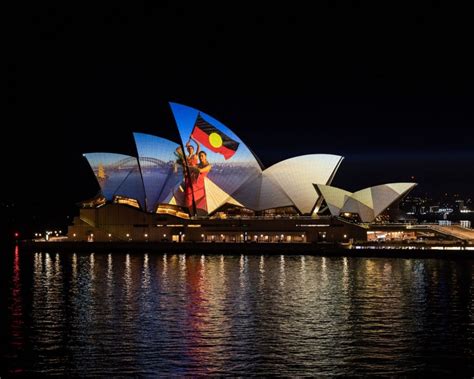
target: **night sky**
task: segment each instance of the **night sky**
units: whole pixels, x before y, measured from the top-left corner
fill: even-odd
[[[12,9],[8,15],[8,42],[6,58],[7,117],[2,129],[2,159],[5,175],[1,183],[2,201],[51,206],[52,212],[94,195],[99,189],[82,153],[100,150],[135,155],[132,131],[146,132],[178,140],[168,101],[175,101],[200,109],[223,122],[244,140],[266,166],[296,155],[312,153],[331,153],[346,156],[332,184],[351,190],[393,181],[415,181],[421,184],[416,191],[431,193],[458,192],[464,196],[474,196],[474,67],[472,57],[472,23],[466,10],[449,8],[449,2],[421,2],[418,8],[376,8],[354,0],[350,6],[334,1],[316,9],[292,7],[258,9],[225,2],[217,8],[203,9],[201,4],[152,8],[98,8],[96,4],[65,8],[46,7]]]

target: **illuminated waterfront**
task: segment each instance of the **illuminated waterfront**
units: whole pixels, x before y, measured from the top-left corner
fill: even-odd
[[[473,261],[361,258],[267,255],[208,255],[116,253],[87,254],[26,252],[4,248],[1,259],[2,291],[2,331],[1,356],[5,373],[77,375],[160,375],[229,374],[331,375],[396,374],[471,372],[474,344]]]

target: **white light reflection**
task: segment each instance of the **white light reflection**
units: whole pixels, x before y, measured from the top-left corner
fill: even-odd
[[[35,278],[41,273],[42,269],[42,253],[35,253],[34,260],[34,270]]]
[[[185,288],[186,280],[186,255],[184,254],[180,254],[179,257],[179,268],[180,278]]]
[[[247,281],[248,283],[248,279],[247,277],[248,271],[246,268],[248,262],[248,258],[241,254],[240,259],[240,269],[239,280],[240,288],[243,289],[245,288]]]
[[[384,264],[383,269],[383,276],[385,281],[388,282],[391,280],[392,272],[392,268],[391,264],[387,262],[387,263]]]
[[[344,291],[347,292],[349,288],[349,278],[348,261],[347,257],[343,257],[343,270],[342,283]]]
[[[62,332],[65,327],[65,309],[63,306],[63,277],[59,254],[51,255],[47,252],[44,256],[43,271],[36,270],[33,289],[33,298],[31,311],[31,315],[33,322],[33,329],[38,331],[35,335],[35,341],[46,342],[51,346],[55,346],[60,343],[63,336]]]
[[[321,282],[326,286],[328,283],[328,279],[327,266],[326,257],[322,257],[321,272]]]
[[[261,255],[259,265],[259,270],[261,274],[264,274],[265,270],[265,260],[264,255]]]
[[[107,270],[107,279],[109,283],[112,280],[113,276],[113,263],[112,254],[109,253],[108,255]]]
[[[301,270],[300,268],[301,280],[304,285],[306,282],[306,259],[304,255],[302,255],[301,258]]]
[[[282,288],[285,284],[286,279],[285,274],[285,259],[284,255],[281,255],[280,258],[280,279],[279,283]]]
[[[206,263],[205,256],[203,253],[200,258],[200,274],[201,281],[200,283],[202,288],[204,286],[204,282],[206,273]],[[200,289],[203,290],[203,288]]]
[[[130,254],[127,253],[125,259],[125,266],[124,275],[125,289],[126,298],[127,300],[126,305],[128,308],[131,304],[130,300],[131,294],[132,277],[131,270]]]
[[[167,255],[165,252],[162,257],[162,263],[161,278],[163,290],[167,290],[168,288],[168,264]]]
[[[203,253],[200,258],[200,276],[203,280],[205,278],[206,268],[206,263],[205,256]]]
[[[44,262],[46,278],[47,283],[49,284],[49,280],[52,274],[52,268],[51,259],[49,253],[46,253],[45,256],[45,262]]]
[[[260,256],[259,267],[259,288],[262,292],[265,281],[265,260],[264,255],[262,255]]]
[[[166,271],[167,269],[167,254],[165,254],[167,253],[163,254],[162,261],[163,259],[163,270]]]
[[[224,255],[221,255],[220,257],[219,274],[220,279],[223,280],[225,279],[225,264]]]
[[[71,292],[75,294],[76,292],[77,294],[77,281],[78,269],[77,254],[75,253],[73,253],[71,261],[71,268],[72,272],[71,277]]]
[[[61,272],[60,265],[60,257],[58,253],[56,253],[55,258],[55,272],[56,274],[60,272]]]
[[[147,253],[145,253],[144,255],[143,266],[142,288],[145,290],[149,289],[151,277],[150,279],[149,257]]]
[[[113,292],[114,287],[113,276],[113,261],[112,254],[109,253],[107,259],[107,273],[106,277],[107,279],[107,300],[108,298],[107,304],[109,307],[110,312],[112,312]]]
[[[90,256],[89,261],[90,259],[90,273],[91,287],[93,287],[93,283],[92,283],[95,279],[95,258],[94,253],[91,253]]]

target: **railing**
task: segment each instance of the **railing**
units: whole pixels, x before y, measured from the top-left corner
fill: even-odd
[[[296,215],[281,215],[273,216],[228,216],[220,218],[220,217],[196,216],[189,218],[192,220],[210,220],[208,219],[215,220],[287,220],[291,219],[294,220],[327,220],[332,218],[332,216],[317,216],[319,217]]]

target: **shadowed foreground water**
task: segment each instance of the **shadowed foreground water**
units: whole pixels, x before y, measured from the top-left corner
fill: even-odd
[[[258,375],[354,375],[371,374],[390,375],[424,373],[472,373],[474,356],[473,261],[365,258],[330,258],[307,256],[270,256],[246,255],[238,256],[200,255],[31,253],[4,249],[0,258],[2,281],[2,329],[1,352],[3,374],[49,374],[84,376],[107,375]]]

